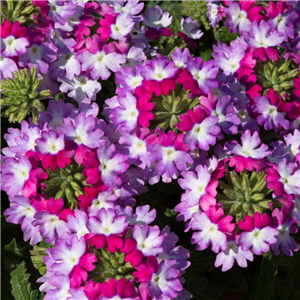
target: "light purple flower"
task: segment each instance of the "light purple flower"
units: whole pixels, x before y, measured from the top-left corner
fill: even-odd
[[[119,14],[116,19],[114,25],[113,23],[110,27],[111,30],[110,37],[116,40],[125,41],[126,41],[128,35],[131,31],[135,24],[133,19],[125,12]]]
[[[13,78],[13,73],[18,70],[18,68],[16,64],[12,59],[4,57],[4,56],[0,54],[0,70],[1,78],[5,79],[9,78]]]
[[[198,21],[193,19],[192,17],[185,18],[185,19],[181,17],[180,20],[181,27],[181,31],[186,34],[188,38],[193,39],[200,39],[203,34],[199,28],[198,27]]]
[[[190,54],[189,49],[187,48],[185,48],[182,52],[180,47],[179,47],[174,51],[173,51],[171,55],[172,59],[173,63],[174,61],[175,66],[179,68],[183,68],[187,66],[187,62],[189,57],[191,57]]]
[[[126,221],[126,217],[124,216],[117,216],[114,210],[109,208],[108,210],[101,208],[99,212],[97,217],[93,216],[89,218],[88,224],[87,226],[91,233],[96,234],[102,234],[106,236],[108,236],[112,234],[120,234],[127,228],[128,224]]]
[[[159,6],[157,5],[154,7],[149,7],[146,13],[145,15],[144,13],[144,23],[151,28],[163,28],[167,27],[171,24],[172,20],[172,16],[171,15],[170,17],[168,12],[163,12]]]

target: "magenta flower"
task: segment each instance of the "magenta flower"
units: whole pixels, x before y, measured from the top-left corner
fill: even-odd
[[[178,130],[185,132],[183,142],[189,144],[189,149],[192,150],[196,149],[198,145],[198,147],[203,150],[208,150],[210,145],[214,145],[216,142],[216,136],[220,133],[221,129],[216,125],[218,122],[218,118],[214,116],[207,116],[204,111],[200,107],[196,111],[190,110],[187,113],[187,115],[181,115],[180,117],[182,121],[177,123]]]
[[[240,220],[238,224],[241,230],[245,230],[241,234],[238,242],[242,246],[242,250],[248,250],[252,247],[253,254],[260,255],[269,251],[271,245],[277,243],[276,235],[278,235],[278,230],[269,226],[268,214],[264,213],[261,217],[259,212],[256,212],[253,216],[253,218],[247,215],[245,216],[244,221]]]
[[[227,241],[226,234],[231,234],[235,228],[235,224],[229,222],[233,221],[233,217],[229,215],[224,217],[224,212],[222,208],[219,208],[217,211],[215,206],[211,206],[207,212],[199,212],[194,214],[191,221],[191,228],[194,230],[200,230],[199,232],[195,232],[192,237],[192,243],[197,245],[197,250],[201,251],[207,248],[212,243],[212,251],[217,253],[221,250],[226,250],[227,246]]]
[[[111,278],[108,283],[104,281],[101,285],[102,289],[102,294],[101,299],[105,300],[114,299],[133,299],[134,297],[133,292],[134,294],[133,283],[131,282],[126,282],[126,278],[122,278],[117,281],[113,278]]]

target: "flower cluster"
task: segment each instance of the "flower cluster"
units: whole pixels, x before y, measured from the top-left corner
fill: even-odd
[[[7,221],[21,225],[25,240],[35,245],[44,239],[50,246],[45,249],[43,260],[47,270],[39,280],[46,299],[188,299],[192,296],[183,288],[185,271],[189,266],[189,250],[175,244],[180,240],[167,226],[160,228],[155,223],[157,211],[138,202],[137,198],[158,182],[177,182],[182,190],[180,201],[174,208],[178,220],[185,222],[185,231],[193,231],[191,241],[199,251],[209,248],[216,254],[215,266],[227,272],[235,262],[242,268],[257,255],[271,251],[291,256],[299,249],[294,237],[300,225],[300,118],[299,32],[300,7],[289,2],[270,2],[266,8],[254,1],[207,3],[207,14],[213,28],[223,20],[231,32],[238,32],[239,36],[228,45],[219,41],[213,47],[212,58],[207,61],[192,53],[203,33],[191,17],[180,19],[181,30],[175,33],[169,28],[173,17],[156,5],[143,12],[143,4],[137,0],[102,2],[49,0],[32,2],[41,12],[35,16],[35,26],[27,28],[6,20],[1,25],[1,74],[5,81],[14,80],[17,70],[35,69],[40,80],[35,88],[36,94],[46,88],[52,92],[46,108],[35,111],[35,117],[21,121],[21,129],[10,128],[4,136],[8,146],[2,149],[2,189],[9,196],[10,206],[4,213]],[[159,39],[168,37],[165,48],[159,46]]]

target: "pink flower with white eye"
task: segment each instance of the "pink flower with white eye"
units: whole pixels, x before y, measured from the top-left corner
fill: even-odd
[[[278,235],[278,230],[269,226],[268,214],[264,213],[261,217],[259,212],[256,212],[253,216],[253,218],[247,215],[245,216],[244,221],[241,220],[237,223],[241,230],[245,230],[241,234],[240,239],[239,237],[238,243],[242,246],[242,250],[248,250],[252,247],[252,252],[257,255],[261,255],[261,253],[265,253],[269,251],[271,245],[277,243],[276,235]]]
[[[100,39],[104,41],[110,38],[117,40],[125,41],[135,24],[133,19],[125,12],[123,12],[116,17],[110,16],[112,15],[105,14],[104,19],[100,20],[101,27],[99,27],[97,31],[100,35]]]
[[[216,144],[216,136],[220,133],[221,129],[216,125],[218,122],[218,118],[214,116],[207,116],[205,112],[199,107],[196,111],[190,110],[187,113],[187,115],[181,115],[180,117],[182,121],[177,123],[178,130],[185,132],[183,142],[189,144],[189,150],[194,150],[198,147],[203,150],[209,150],[209,146]]]
[[[172,20],[172,16],[170,16],[168,12],[163,12],[159,6],[157,5],[154,7],[149,7],[146,13],[146,14],[143,15],[144,19],[144,23],[151,28],[163,28],[167,27],[171,24]]]
[[[192,243],[197,245],[197,250],[201,251],[207,248],[212,243],[212,252],[219,253],[220,249],[224,251],[227,247],[227,241],[226,234],[232,234],[235,228],[235,224],[229,223],[233,220],[233,216],[228,215],[224,217],[224,212],[222,208],[220,208],[217,210],[215,206],[211,206],[209,210],[205,212],[201,212],[193,214],[191,222],[191,228],[194,230],[200,230],[199,232],[195,232],[192,237]]]
[[[115,47],[113,43],[106,44],[106,42],[100,41],[99,35],[95,35],[91,38],[87,38],[86,41],[87,49],[90,51],[85,51],[78,56],[78,60],[82,63],[82,71],[90,71],[91,77],[96,80],[100,79],[105,80],[110,76],[111,72],[118,72],[120,69],[120,64],[127,62],[124,56],[115,52]]]
[[[258,147],[261,142],[259,135],[257,131],[254,132],[252,136],[250,130],[246,130],[242,135],[241,140],[243,145],[239,145],[236,141],[232,141],[232,145],[227,144],[230,149],[231,147],[230,153],[236,155],[236,156],[230,158],[229,164],[230,168],[235,166],[236,172],[241,172],[244,168],[250,171],[254,169],[259,171],[265,167],[266,163],[264,159],[272,152],[268,150],[268,145],[262,144]]]
[[[279,255],[280,253],[279,247],[281,247],[281,249],[287,256],[291,256],[293,255],[293,251],[298,251],[299,248],[293,237],[289,234],[296,234],[298,230],[298,228],[296,222],[290,217],[287,214],[283,209],[280,210],[277,208],[272,211],[272,216],[277,225],[276,229],[278,230],[278,235],[274,236],[277,238],[277,243],[271,245],[272,250],[273,250],[275,255]]]
[[[26,31],[27,31],[25,26],[21,27],[19,22],[15,22],[12,24],[8,21],[4,21],[4,25],[0,24],[1,49],[1,54],[5,57],[9,57],[18,56],[21,54],[26,53],[27,49],[26,48],[30,44],[26,37]]]
[[[166,95],[170,93],[168,92],[175,89],[175,83],[173,78],[176,74],[178,70],[175,66],[174,63],[163,57],[157,58],[159,59],[154,58],[147,64],[144,66],[144,70],[140,74],[146,79],[142,84],[150,93],[154,92],[156,96],[162,95],[162,93]]]
[[[249,250],[243,250],[241,246],[233,239],[229,239],[227,242],[227,248],[217,254],[215,262],[215,267],[218,267],[222,265],[222,270],[223,272],[227,271],[233,267],[234,261],[235,260],[240,267],[245,268],[247,267],[247,260],[252,261],[253,261],[253,255],[251,251]]]
[[[197,172],[187,171],[180,173],[184,177],[177,180],[182,189],[186,190],[184,194],[181,196],[181,200],[186,202],[189,207],[199,205],[205,211],[207,211],[211,205],[216,205],[216,200],[215,198],[217,194],[216,187],[217,189],[218,182],[211,179],[211,175],[207,167],[208,166],[198,165],[195,170]]]
[[[39,154],[44,169],[50,168],[53,172],[57,167],[64,168],[66,164],[71,164],[71,157],[73,153],[65,151],[65,147],[64,136],[63,134],[58,134],[55,130],[50,130],[47,132],[42,130],[41,138],[36,139],[36,150]]]

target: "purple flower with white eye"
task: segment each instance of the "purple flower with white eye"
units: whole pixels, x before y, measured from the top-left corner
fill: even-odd
[[[192,240],[191,240],[193,244],[197,244],[197,250],[201,251],[207,248],[212,243],[212,251],[217,253],[221,250],[226,250],[227,246],[227,241],[226,234],[231,234],[235,228],[235,224],[231,223],[233,217],[229,215],[223,218],[224,212],[222,208],[219,208],[217,211],[215,206],[211,206],[207,212],[201,212],[193,214],[191,222],[191,228],[194,230],[201,230],[198,232],[193,233]]]
[[[134,16],[140,13],[142,10],[144,6],[144,3],[139,3],[139,0],[131,0],[127,1],[123,0],[121,1],[111,1],[110,5],[111,4],[115,11],[115,12],[120,13],[125,12],[131,16]]]
[[[40,72],[44,74],[48,72],[49,64],[55,60],[56,60],[56,54],[53,48],[52,44],[45,42],[44,43],[39,45],[35,44],[33,44],[28,48],[26,53],[20,55],[19,60],[19,65],[24,68],[27,64],[29,68],[36,67],[37,67]]]
[[[120,69],[120,64],[127,62],[124,56],[115,52],[115,47],[113,43],[106,44],[106,42],[101,42],[99,35],[95,35],[91,38],[87,38],[86,43],[88,51],[83,52],[82,54],[78,55],[78,59],[82,64],[82,70],[85,71],[90,70],[91,77],[96,80],[100,79],[105,80],[110,76],[111,72],[118,72]]]
[[[226,26],[229,27],[229,31],[232,33],[237,31],[236,30],[238,27],[240,33],[242,33],[246,31],[248,31],[251,26],[251,22],[247,16],[247,11],[243,10],[241,10],[240,4],[235,2],[230,2],[228,3],[229,7],[224,9],[224,11],[227,15],[228,16],[226,20]]]
[[[133,208],[129,206],[127,206],[123,209],[119,206],[115,208],[118,210],[118,215],[123,215],[126,217],[126,221],[131,225],[139,224],[141,226],[152,223],[155,220],[156,216],[156,210],[154,209],[150,210],[150,206],[149,205],[145,205],[143,206],[137,206],[135,210],[135,213],[133,213]]]
[[[94,234],[101,234],[107,236],[111,235],[112,234],[120,234],[127,228],[128,224],[126,221],[126,217],[124,216],[117,216],[114,210],[109,208],[108,210],[101,208],[97,216],[91,216],[89,219],[88,224],[87,226],[91,233]]]
[[[133,46],[126,52],[128,53],[123,53],[126,59],[126,62],[123,64],[122,65],[123,68],[131,68],[133,69],[138,65],[142,64],[142,62],[146,61],[147,58],[144,52],[143,47],[145,46],[141,45],[141,47],[137,47]]]
[[[256,54],[261,60],[266,61],[268,56],[269,57],[274,60],[278,60],[279,54],[276,49],[272,49],[271,47],[279,46],[284,41],[285,37],[280,35],[278,31],[274,31],[264,20],[261,20],[259,24],[256,20],[252,24],[251,30],[245,37],[245,39],[251,48],[257,49],[255,52]]]
[[[177,219],[181,221],[186,222],[184,231],[187,232],[190,228],[190,224],[189,220],[191,220],[194,213],[198,213],[201,209],[200,208],[199,202],[197,205],[189,205],[188,201],[181,201],[173,210],[180,213],[177,215]]]
[[[34,220],[34,216],[37,210],[29,199],[22,196],[16,195],[18,196],[8,198],[10,202],[10,207],[4,211],[4,215],[7,216],[6,221],[7,222],[15,224],[21,224],[22,231],[24,232],[24,240],[27,241],[30,239],[30,245],[34,245],[42,240],[42,237],[39,231],[39,228],[32,225],[32,221]]]
[[[289,134],[284,136],[284,139],[286,144],[290,150],[290,160],[292,161],[294,160],[300,164],[300,131],[297,129],[295,129],[293,133],[294,134],[290,133]]]
[[[152,226],[144,225],[142,226],[138,224],[136,224],[133,229],[133,238],[136,240],[137,244],[136,248],[144,255],[147,256],[155,256],[163,251],[161,247],[164,238],[160,234],[160,230],[158,226]]]
[[[282,126],[286,130],[289,126],[289,121],[285,119],[285,116],[283,112],[278,111],[278,106],[273,104],[276,104],[274,103],[270,103],[270,102],[267,97],[263,96],[259,97],[255,97],[254,100],[255,106],[253,107],[253,111],[260,114],[257,118],[258,124],[263,125],[266,130],[275,130],[275,132],[279,131]],[[275,102],[273,101],[271,100],[271,102]]]
[[[176,67],[181,68],[185,68],[187,65],[188,58],[190,57],[190,53],[188,48],[185,48],[181,53],[181,50],[179,46],[175,51],[172,52],[171,56],[174,63]]]
[[[235,156],[230,158],[229,165],[231,167],[235,166],[236,172],[241,172],[245,168],[251,172],[254,168],[259,171],[265,167],[265,163],[264,159],[272,152],[268,149],[268,145],[262,144],[258,147],[261,142],[259,135],[257,131],[254,132],[252,136],[250,130],[246,130],[242,135],[241,139],[242,145],[238,144],[238,142],[234,140],[230,144],[226,144],[229,149],[229,153],[237,156]]]
[[[234,261],[235,260],[240,267],[245,268],[247,267],[247,260],[252,261],[253,261],[253,255],[251,251],[249,250],[243,250],[241,246],[233,239],[229,239],[227,242],[227,248],[217,254],[215,262],[215,267],[218,267],[222,265],[222,271],[225,272],[232,268]]]
[[[141,168],[149,167],[151,163],[150,158],[151,151],[148,148],[149,141],[151,138],[150,130],[147,128],[142,128],[130,133],[125,133],[120,137],[119,142],[122,145],[127,145],[122,152],[128,156],[128,164],[135,164]]]
[[[119,130],[122,132],[130,132],[134,130],[137,126],[138,124],[138,120],[139,112],[137,108],[137,100],[135,96],[128,92],[125,92],[127,93],[123,95],[119,95],[117,99],[120,105],[110,111],[111,115],[110,119],[111,119],[113,123],[119,125]]]
[[[200,205],[203,210],[208,210],[210,206],[216,204],[216,198],[217,193],[216,189],[219,182],[211,180],[211,175],[207,167],[208,166],[198,165],[195,170],[196,174],[192,171],[185,171],[180,174],[184,177],[177,180],[181,188],[185,190],[185,193],[181,195],[181,200],[186,202],[186,206],[190,207],[193,206]]]
[[[41,211],[36,213],[34,217],[36,219],[32,223],[34,226],[38,226],[41,234],[45,239],[47,243],[51,243],[66,234],[70,233],[70,230],[67,224],[67,222],[60,218],[66,216],[72,212],[68,209],[64,209],[64,201],[59,197],[56,201],[54,198],[50,198],[47,202],[47,211]]]
[[[135,24],[133,19],[125,12],[118,15],[114,23],[110,27],[111,32],[110,34],[110,38],[112,38],[116,40],[124,41],[126,40],[128,35],[131,31]]]
[[[70,17],[74,14],[76,10],[77,4],[72,2],[59,1],[55,0],[49,0],[48,3],[50,7],[49,14],[50,19],[63,25],[66,23],[66,18]]]
[[[116,93],[119,94],[129,91],[132,91],[136,89],[136,87],[141,86],[144,79],[140,73],[141,73],[142,70],[143,72],[144,66],[140,65],[136,65],[134,69],[126,68],[121,67],[120,72],[119,72],[115,74],[117,87]]]
[[[6,78],[11,78],[13,77],[13,73],[18,70],[17,64],[16,64],[14,60],[5,57],[0,54],[0,72],[1,78],[8,79]]]
[[[234,106],[229,95],[222,96],[219,100],[213,93],[209,93],[207,97],[203,96],[199,99],[202,106],[206,109],[206,112],[212,116],[215,116],[219,118],[218,124],[221,128],[226,134],[235,134],[238,132],[238,128],[239,127],[235,126],[240,124],[240,120],[236,115]]]
[[[31,164],[28,158],[20,153],[16,153],[15,157],[5,157],[1,160],[3,161],[2,168],[2,172],[1,189],[5,191],[9,196],[15,196],[22,192],[23,196],[28,198],[37,194],[37,189],[39,186],[41,180],[47,178],[47,175],[42,168],[37,168],[33,169]]]
[[[148,282],[148,289],[151,295],[155,297],[155,299],[159,299],[165,296],[168,299],[172,298],[176,298],[178,296],[178,292],[182,290],[183,288],[178,277],[180,276],[180,271],[173,266],[176,264],[176,260],[167,260],[161,262],[158,267],[155,273],[152,274],[151,281]]]
[[[229,45],[231,46],[227,46],[219,41],[218,42],[218,46],[214,45],[213,46],[214,52],[213,50],[212,56],[214,57],[215,61],[215,66],[218,67],[224,71],[222,72],[226,75],[234,74],[241,66],[241,62],[245,57],[245,52],[248,46],[243,39],[239,39],[241,40],[236,40]]]
[[[277,238],[277,243],[271,245],[272,250],[273,250],[275,255],[279,255],[280,253],[279,247],[281,247],[281,249],[287,256],[291,256],[293,255],[293,251],[298,251],[299,248],[293,237],[289,235],[297,233],[298,229],[296,222],[290,217],[286,215],[288,214],[282,209],[280,210],[277,208],[272,211],[272,216],[277,225],[276,229],[278,230],[278,234],[274,237]]]
[[[99,170],[101,171],[101,178],[105,185],[109,188],[113,189],[113,188],[122,184],[122,179],[117,175],[125,173],[129,166],[125,161],[127,161],[127,157],[119,153],[116,153],[116,149],[114,143],[107,146],[106,142],[102,142],[97,151],[97,156],[100,162]]]
[[[41,137],[41,132],[40,128],[35,125],[24,120],[21,123],[21,131],[17,131],[13,130],[13,134],[4,134],[4,137],[7,142],[9,146],[9,148],[3,148],[2,151],[6,156],[11,156],[11,157],[15,156],[16,153],[19,152],[23,154],[28,154],[29,151],[34,152],[35,152],[35,148],[36,144],[35,140]]]
[[[86,116],[84,112],[78,114],[74,121],[68,118],[63,119],[62,125],[57,125],[57,131],[65,135],[66,140],[70,140],[75,142],[78,146],[83,145],[93,149],[99,146],[101,142],[100,138],[103,136],[103,131],[96,127],[95,119],[92,115]]]
[[[74,217],[73,215],[69,215],[67,218],[68,224],[69,229],[76,234],[77,238],[79,239],[87,234],[91,233],[90,232],[87,227],[88,219],[88,217],[86,213],[77,209],[75,209],[74,212]]]
[[[180,19],[181,29],[183,33],[187,35],[188,38],[193,39],[199,39],[203,34],[199,28],[198,27],[198,21],[193,19],[192,17],[185,18],[185,19],[181,17]]]
[[[146,13],[146,14],[143,15],[144,19],[144,23],[151,28],[163,28],[167,27],[171,24],[172,20],[172,16],[171,15],[170,17],[168,12],[163,12],[159,6],[157,5],[154,7],[149,7]]]
[[[218,87],[217,81],[212,80],[216,78],[219,69],[217,67],[213,67],[214,65],[214,61],[212,60],[207,62],[203,62],[203,60],[199,57],[194,57],[196,58],[189,57],[187,63],[187,70],[191,73],[192,77],[196,82],[196,83],[200,90],[201,91],[205,93],[209,93],[212,89],[214,89]]]
[[[68,96],[75,99],[78,102],[80,102],[88,97],[92,100],[96,100],[96,96],[97,94],[101,89],[101,84],[96,80],[91,80],[88,76],[84,75],[79,75],[81,76],[76,76],[71,80],[64,76],[58,77],[56,81],[61,82],[60,88],[59,86],[60,91],[67,93],[68,92]]]
[[[241,229],[244,230],[241,234],[238,243],[242,246],[242,250],[248,250],[252,247],[252,252],[257,255],[260,255],[269,251],[271,245],[277,243],[276,235],[278,235],[277,229],[268,226],[269,221],[268,220],[268,216],[265,212],[261,217],[259,212],[256,212],[253,216],[253,218],[247,215],[245,216],[244,221],[240,220],[238,224]]]
[[[78,76],[81,72],[81,67],[79,62],[77,59],[75,54],[71,52],[66,52],[68,53],[64,53],[59,56],[58,60],[57,60],[51,64],[49,70],[50,74],[53,78],[60,77],[64,75],[70,80],[74,79],[74,75]]]
[[[103,208],[106,210],[115,208],[115,204],[114,204],[118,197],[114,191],[109,190],[105,190],[105,191],[100,192],[97,197],[98,198],[93,199],[91,204],[88,208],[88,212],[89,216],[98,216],[99,211]]]
[[[210,21],[210,24],[214,29],[216,25],[220,20],[219,12],[219,8],[220,6],[214,3],[207,3],[208,9],[207,13],[206,13]]]
[[[157,170],[159,175],[164,175],[165,173],[168,177],[179,176],[179,171],[183,171],[187,169],[187,164],[192,164],[193,160],[188,152],[188,145],[183,143],[183,134],[178,134],[178,137],[173,131],[169,131],[166,135],[163,131],[159,137],[159,142],[149,147],[151,153],[150,160],[153,162],[158,161],[157,166]]]
[[[185,133],[183,142],[189,144],[189,150],[194,150],[198,147],[203,150],[209,150],[209,146],[216,144],[216,136],[220,133],[221,129],[216,125],[218,122],[218,118],[214,116],[207,116],[205,112],[199,107],[196,111],[190,110],[187,113],[187,115],[181,115],[180,117],[182,121],[177,123],[178,129]]]

